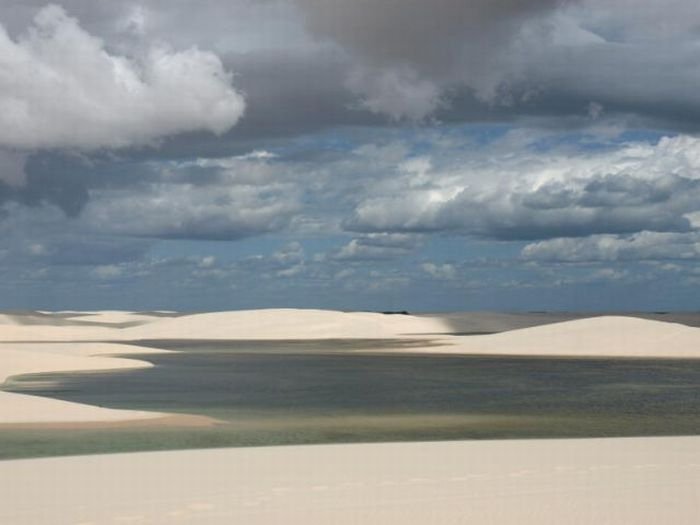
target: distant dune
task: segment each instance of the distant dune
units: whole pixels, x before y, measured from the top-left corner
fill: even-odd
[[[684,324],[688,326],[700,327],[700,312],[618,312],[613,314],[604,312],[478,312],[458,312],[435,314],[420,314],[426,317],[437,317],[447,324],[450,333],[475,334],[498,333],[511,330],[526,328],[567,321],[597,317],[603,317],[612,315]]]
[[[549,324],[495,334],[454,337],[449,338],[450,345],[426,349],[425,352],[440,353],[540,356],[605,357],[700,358],[700,329],[680,324],[638,318],[618,316],[604,316]]]
[[[450,327],[439,318],[418,317],[407,315],[392,315],[364,312],[345,312],[321,310],[283,309],[257,310],[207,313],[168,319],[160,319],[145,325],[124,329],[123,336],[130,339],[185,339],[189,338],[212,339],[311,339],[356,338],[367,339],[433,335],[448,332]]]

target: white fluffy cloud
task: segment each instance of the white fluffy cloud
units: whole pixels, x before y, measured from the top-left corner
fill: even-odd
[[[253,186],[247,185],[222,185],[218,184],[198,185],[183,183],[160,183],[149,185],[139,191],[96,192],[93,198],[83,212],[82,219],[90,230],[106,233],[159,238],[185,238],[227,240],[237,239],[276,230],[284,226],[299,206],[294,189],[284,185]]]
[[[454,265],[446,263],[447,264],[438,264],[430,262],[421,265],[422,270],[429,275],[436,279],[443,280],[454,280],[457,276],[457,271]]]
[[[173,51],[164,46],[154,46],[137,56],[121,56],[110,52],[101,39],[88,33],[60,7],[53,5],[40,10],[27,30],[14,40],[0,25],[0,146],[30,150],[42,148],[70,148],[83,150],[124,147],[149,143],[165,136],[191,131],[202,130],[220,134],[232,127],[242,115],[245,105],[243,97],[231,86],[231,78],[216,55],[193,47],[183,51]]]
[[[434,151],[428,162],[400,164],[392,179],[379,182],[366,193],[367,197],[357,205],[354,216],[345,224],[351,230],[367,232],[411,232],[452,231],[463,234],[503,239],[538,239],[606,234],[634,233],[646,230],[664,232],[692,231],[700,203],[700,139],[681,136],[663,139],[657,144],[634,143],[599,151],[557,149],[541,152],[528,145],[518,147],[505,141],[506,149],[476,151],[471,155],[460,156],[454,151]]]
[[[700,236],[697,232],[687,233],[665,233],[644,231],[630,236],[598,235],[580,239],[572,238],[552,239],[529,244],[522,250],[522,257],[527,260],[551,262],[600,262],[650,260],[691,260],[700,258]]]
[[[351,240],[333,255],[333,259],[342,260],[356,261],[389,259],[406,255],[417,249],[420,245],[420,237],[408,234],[368,234]]]

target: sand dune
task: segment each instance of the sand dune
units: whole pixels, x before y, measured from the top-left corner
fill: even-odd
[[[429,334],[444,333],[449,330],[447,324],[436,318],[428,318],[405,315],[389,315],[365,312],[345,312],[318,310],[281,309],[205,313],[155,321],[147,325],[124,329],[121,335],[125,338],[134,339],[185,339],[189,338],[212,339],[311,339],[360,338],[364,339],[406,337]]]
[[[523,355],[589,357],[599,356],[603,357],[700,358],[700,329],[680,324],[628,317],[606,316],[557,323],[510,331],[497,334],[454,337],[449,338],[450,345],[426,348],[424,352],[439,353],[507,355]]]
[[[29,341],[46,342],[93,341],[120,340],[119,329],[115,327],[89,326],[71,324],[67,325],[18,324],[0,324],[0,342],[25,342]]]
[[[454,333],[467,335],[488,334],[532,327],[573,320],[608,316],[612,315],[684,324],[688,326],[700,327],[700,312],[618,312],[614,314],[603,312],[477,312],[462,312],[427,314],[419,314],[426,317],[437,317],[446,322]]]
[[[115,341],[149,339],[276,339],[377,338],[411,337],[422,334],[444,333],[449,331],[448,325],[440,319],[402,315],[387,315],[378,313],[288,309],[270,309],[194,314],[175,317],[137,313],[104,311],[78,314],[73,318],[63,316],[57,320],[50,316],[36,317],[27,316],[23,323],[14,316],[6,316],[6,322],[0,317],[0,341]]]
[[[0,384],[17,375],[46,372],[107,370],[151,367],[150,363],[140,360],[98,356],[120,354],[160,352],[126,345],[98,343],[53,343],[35,344],[5,343],[0,345]],[[163,417],[161,413],[109,409],[64,401],[0,391],[0,426],[24,423],[37,423],[124,421]]]
[[[5,461],[0,470],[0,491],[3,495],[0,522],[16,525],[98,523],[102,525],[126,523],[157,524],[334,524],[389,524],[566,525],[613,524],[656,525],[696,525],[700,509],[700,438],[631,438],[615,439],[410,443],[250,448]]]

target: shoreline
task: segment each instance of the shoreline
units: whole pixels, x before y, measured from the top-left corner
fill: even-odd
[[[220,420],[202,415],[188,414],[154,413],[152,417],[112,420],[80,421],[33,422],[11,423],[0,423],[0,431],[35,430],[97,430],[120,429],[151,429],[168,427],[173,428],[210,428],[224,423]]]

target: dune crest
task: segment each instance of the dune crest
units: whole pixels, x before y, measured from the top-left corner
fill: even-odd
[[[171,319],[165,318],[140,326],[123,329],[122,337],[133,339],[187,339],[191,338],[210,339],[320,339],[353,338],[370,339],[434,335],[449,331],[447,324],[436,318],[426,318],[407,315],[390,315],[368,312],[347,312],[305,309],[264,309],[196,314]]]
[[[546,356],[603,357],[700,358],[700,329],[675,323],[620,316],[603,316],[562,322],[510,331],[497,334],[450,338],[450,346],[425,349],[429,352],[440,353]]]

